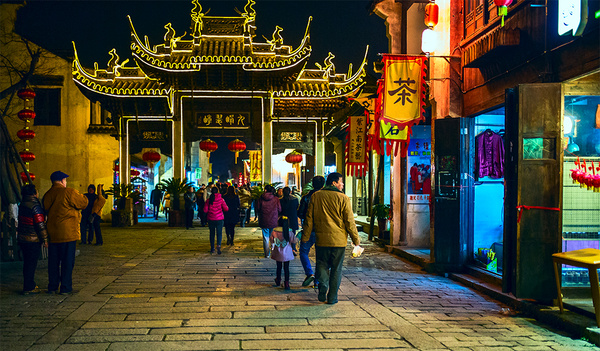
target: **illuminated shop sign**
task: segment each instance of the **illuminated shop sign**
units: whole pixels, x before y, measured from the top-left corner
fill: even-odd
[[[280,132],[280,141],[283,142],[302,142],[303,140],[303,133],[301,132],[289,132],[285,131],[287,132]]]
[[[249,128],[250,124],[250,115],[247,113],[236,113],[232,114],[216,113],[198,113],[196,116],[196,122],[197,128],[216,128],[239,129],[245,129]]]
[[[588,18],[588,0],[559,0],[558,5],[559,9],[558,14],[558,34],[562,36],[571,32],[571,35],[578,36],[582,34],[586,26]]]
[[[141,140],[154,141],[165,141],[167,138],[165,133],[161,131],[145,131],[141,133]]]

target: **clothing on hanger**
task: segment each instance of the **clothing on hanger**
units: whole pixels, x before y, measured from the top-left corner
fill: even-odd
[[[475,180],[487,176],[491,178],[502,178],[504,171],[504,159],[505,153],[503,140],[501,136],[495,133],[490,129],[486,129],[485,131],[476,136],[475,141]]]

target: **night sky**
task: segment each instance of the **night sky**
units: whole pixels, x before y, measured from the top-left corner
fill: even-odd
[[[193,7],[190,0],[152,1],[54,1],[28,0],[26,6],[19,10],[16,31],[30,40],[63,57],[73,57],[73,47],[71,41],[75,42],[80,60],[84,66],[91,68],[97,61],[100,69],[105,68],[110,57],[107,52],[116,47],[121,62],[129,58],[128,66],[134,65],[130,52],[130,30],[127,15],[130,15],[138,36],[142,39],[147,35],[151,46],[162,43],[166,24],[171,23],[178,37],[185,32],[190,33],[190,12]],[[315,63],[322,64],[329,51],[333,53],[337,73],[346,73],[351,62],[354,72],[363,59],[367,44],[369,48],[367,71],[375,77],[372,62],[380,60],[378,53],[387,52],[387,40],[384,20],[369,12],[370,0],[333,0],[329,1],[315,0],[257,0],[255,6],[257,27],[255,41],[265,42],[263,36],[270,39],[277,24],[283,28],[282,34],[285,45],[290,45],[294,48],[298,47],[304,34],[309,16],[313,17],[311,25],[311,44],[313,49],[307,68],[316,68]],[[238,16],[235,7],[242,12],[247,0],[229,0],[209,1],[199,0],[204,14],[210,9],[209,16]],[[220,157],[211,157],[215,174],[225,174],[233,160],[233,154],[227,150],[227,139],[219,145]]]

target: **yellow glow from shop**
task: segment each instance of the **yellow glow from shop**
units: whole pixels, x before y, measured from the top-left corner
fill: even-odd
[[[295,186],[300,187],[298,178],[296,180],[296,184],[288,184],[288,173],[296,174],[293,165],[284,160],[287,155],[295,149],[286,149],[282,154],[272,155],[271,163],[272,171],[272,182],[281,182],[285,186]],[[303,160],[300,166],[305,166],[306,155],[303,155]]]

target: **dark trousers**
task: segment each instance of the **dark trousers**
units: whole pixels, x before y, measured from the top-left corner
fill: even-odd
[[[82,211],[81,214],[80,230],[81,238],[81,242],[84,243],[88,243],[87,237],[88,227],[88,223],[89,225],[88,219],[91,214],[92,213],[87,213]],[[91,239],[90,242],[91,244]]]
[[[97,215],[94,214],[94,219],[92,223],[88,222],[87,227],[88,232],[87,241],[90,245],[91,244],[94,238],[94,233],[96,237],[96,244],[103,244],[103,240],[100,225],[101,217]],[[83,234],[84,240],[85,238],[85,234]]]
[[[221,246],[222,236],[222,231],[224,223],[224,221],[223,220],[219,220],[215,221],[209,220],[208,222],[210,235],[210,239],[211,251],[214,250],[215,246],[215,235],[216,237],[216,246],[220,247]]]
[[[289,266],[289,261],[283,262],[276,261],[277,267],[276,273],[276,277],[277,281],[281,281],[281,274],[282,268],[283,266],[284,274],[284,280],[285,282],[289,282],[290,275]]]
[[[336,303],[338,300],[338,290],[341,283],[342,273],[342,268],[345,251],[345,247],[324,247],[316,246],[316,273],[315,277],[318,283],[319,293],[319,297],[326,297],[328,303]]]
[[[202,226],[206,226],[207,224],[207,215],[203,210],[199,210],[198,213],[199,219],[200,217],[201,224]]]
[[[229,243],[233,244],[236,223],[225,223],[224,225],[227,238],[227,242],[229,245]]]
[[[158,219],[159,210],[160,208],[160,204],[153,204],[153,209],[154,219]]]
[[[193,227],[194,211],[193,207],[188,209],[185,209],[185,218],[186,228],[190,228]]]
[[[23,291],[29,291],[35,289],[36,283],[34,279],[35,273],[37,267],[38,261],[41,251],[41,243],[37,242],[29,243],[31,242],[19,242],[20,247],[23,255],[23,276],[24,280],[23,285]]]
[[[240,210],[240,227],[245,227],[246,221],[246,220],[248,217],[248,209],[242,208]]]
[[[60,285],[60,293],[72,292],[72,272],[74,267],[76,246],[76,241],[70,241],[72,242],[58,243],[50,243],[48,250],[48,274],[49,280],[48,287],[48,291],[55,291],[59,289],[59,283]]]

